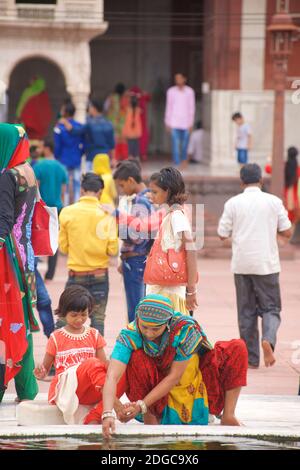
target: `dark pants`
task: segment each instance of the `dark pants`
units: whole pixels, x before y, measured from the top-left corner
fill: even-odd
[[[249,356],[249,364],[258,366],[260,358],[258,322],[258,317],[262,317],[262,340],[268,341],[275,350],[277,331],[281,321],[280,313],[281,309],[281,300],[279,282],[279,273],[275,273],[268,275],[248,275],[234,274],[235,282],[240,336],[246,343]]]
[[[47,271],[45,275],[45,279],[47,280],[51,280],[53,279],[55,274],[58,256],[58,249],[55,254],[53,256],[49,256],[48,259],[48,267]],[[59,215],[62,209],[61,207],[59,210],[58,208],[58,215]]]
[[[145,295],[145,287],[143,278],[145,265],[146,256],[137,256],[123,260],[122,264],[123,276],[127,302],[128,318],[129,322],[134,321],[135,317],[135,311],[136,307],[139,302]]]
[[[67,282],[66,287],[73,285],[80,285],[84,287],[89,291],[93,298],[95,303],[91,316],[91,327],[96,328],[104,337],[104,326],[105,312],[108,298],[109,286],[108,273],[100,275],[89,275],[69,277]],[[55,327],[56,329],[65,326],[65,322],[60,318],[56,323]]]
[[[173,128],[171,132],[172,142],[172,153],[173,161],[176,166],[187,159],[187,155],[189,139],[189,130],[177,129]]]
[[[139,144],[139,139],[127,139],[128,149],[129,156],[134,157],[138,157],[140,153]]]
[[[58,250],[53,256],[49,256],[48,259],[48,267],[47,271],[45,275],[45,279],[50,280],[52,280],[54,277],[56,269],[57,262],[58,256]]]
[[[247,164],[248,162],[248,150],[246,149],[237,149],[237,157],[238,163],[243,164]]]
[[[36,283],[37,299],[37,309],[43,328],[44,334],[49,338],[51,333],[54,331],[54,323],[52,311],[51,300],[48,293],[43,280],[37,268],[35,268]]]

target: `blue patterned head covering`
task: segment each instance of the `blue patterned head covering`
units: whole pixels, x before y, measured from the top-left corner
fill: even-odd
[[[141,300],[137,306],[136,311],[136,317],[140,319],[145,325],[151,327],[155,327],[166,324],[173,318],[174,312],[170,299],[161,295],[155,294],[150,294],[145,297]]]

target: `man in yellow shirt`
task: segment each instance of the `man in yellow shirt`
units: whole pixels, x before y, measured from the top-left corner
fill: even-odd
[[[102,178],[94,173],[87,173],[82,177],[81,188],[81,196],[78,202],[63,209],[60,214],[59,248],[61,252],[68,255],[69,276],[66,286],[77,284],[85,286],[94,298],[95,304],[91,317],[91,326],[97,329],[104,335],[104,323],[109,287],[108,271],[109,257],[118,255],[118,240],[116,223],[114,218],[103,211],[99,203],[99,197],[104,186]],[[55,327],[63,326],[59,320]]]

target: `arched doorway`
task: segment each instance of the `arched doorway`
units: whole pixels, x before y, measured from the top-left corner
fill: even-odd
[[[33,77],[42,77],[46,83],[46,88],[49,98],[51,109],[51,121],[48,130],[47,137],[52,138],[52,130],[57,119],[60,107],[64,99],[69,98],[69,96],[66,90],[65,78],[60,68],[53,62],[43,57],[31,57],[20,61],[14,68],[10,74],[8,94],[9,98],[8,103],[8,122],[14,122],[15,120],[17,106],[23,91],[29,84]]]

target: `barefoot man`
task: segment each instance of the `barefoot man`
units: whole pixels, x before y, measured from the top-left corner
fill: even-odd
[[[258,368],[260,357],[258,322],[258,317],[262,317],[262,345],[265,367],[272,366],[275,362],[274,352],[276,341],[276,336],[280,323],[281,300],[279,282],[280,265],[277,241],[277,234],[283,237],[290,238],[292,233],[291,228],[291,223],[281,200],[277,197],[262,191],[262,175],[260,167],[256,164],[245,164],[240,171],[241,184],[244,191],[240,194],[229,199],[225,204],[223,213],[219,222],[218,233],[221,240],[232,237],[232,269],[235,281],[240,337],[246,342],[249,360],[248,368]]]

